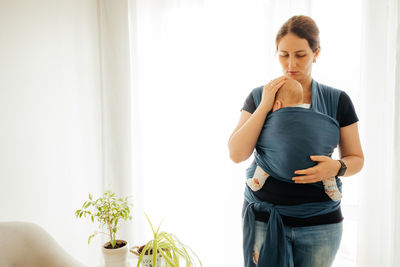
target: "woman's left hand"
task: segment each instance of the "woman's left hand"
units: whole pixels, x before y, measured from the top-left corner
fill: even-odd
[[[310,159],[318,162],[317,165],[307,169],[300,170],[296,170],[293,174],[301,174],[302,176],[291,177],[296,183],[313,183],[321,181],[328,178],[336,176],[340,168],[340,162],[327,156],[317,155],[315,156],[310,156]]]

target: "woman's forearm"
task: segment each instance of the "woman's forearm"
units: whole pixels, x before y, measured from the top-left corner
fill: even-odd
[[[234,162],[238,163],[243,161],[249,158],[254,150],[257,141],[260,133],[264,124],[266,117],[269,111],[262,102],[254,112],[244,124],[237,130],[232,135],[229,140],[228,145],[230,153],[230,157]]]
[[[347,156],[340,159],[346,164],[347,168],[346,171],[344,175],[345,177],[347,176],[351,176],[357,173],[362,169],[364,162],[364,158],[361,156]]]
[[[364,154],[362,149],[358,131],[358,123],[356,122],[354,123],[340,128],[340,136],[339,151],[339,156],[346,165],[347,169],[344,176],[349,176],[353,175],[357,173],[362,169],[364,162]]]

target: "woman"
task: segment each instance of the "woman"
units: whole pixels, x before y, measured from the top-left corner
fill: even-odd
[[[319,83],[312,79],[311,72],[320,52],[319,31],[314,21],[308,16],[294,16],[283,25],[276,36],[276,47],[284,75],[273,80],[261,88],[261,100],[255,103],[257,88],[248,96],[241,112],[241,117],[228,142],[230,157],[234,162],[239,163],[249,158],[253,152],[258,155],[254,149],[261,134],[268,134],[268,129],[264,132],[263,127],[267,115],[272,109],[276,93],[288,76],[300,82],[303,88],[303,103],[310,104],[310,108],[323,113],[337,120],[340,126],[340,138],[339,147],[340,161],[327,156],[310,155],[311,159],[317,164],[313,167],[295,171],[293,179],[294,183],[286,182],[270,177],[260,191],[250,193],[246,186],[243,210],[243,237],[245,266],[274,266],[317,267],[331,266],[339,247],[342,233],[342,217],[340,203],[334,204],[321,189],[312,184],[331,177],[353,175],[361,170],[364,160],[358,132],[357,117],[351,100],[345,92]],[[247,170],[248,179],[254,174],[255,162]],[[337,96],[332,98],[335,92]]]

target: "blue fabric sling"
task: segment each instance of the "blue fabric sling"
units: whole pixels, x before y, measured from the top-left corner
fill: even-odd
[[[340,135],[338,122],[329,116],[314,110],[297,107],[288,107],[282,108],[268,115],[258,139],[255,149],[254,157],[257,164],[270,175],[277,179],[289,182],[293,182],[294,171],[311,167],[316,163],[310,159],[310,155],[322,155],[331,156],[339,141]],[[312,184],[323,188],[322,182]]]
[[[255,162],[246,170],[247,178],[252,178],[257,164],[273,177],[286,182],[294,182],[290,179],[295,176],[294,171],[314,166],[316,163],[309,158],[310,155],[324,155],[331,156],[339,141],[339,125],[336,119],[337,106],[341,91],[318,83],[312,80],[312,99],[310,109],[305,109],[298,107],[283,108],[268,114],[257,142],[254,154]],[[330,213],[340,208],[340,201],[328,201],[290,206],[276,205],[259,199],[255,196],[250,188],[246,185],[245,192],[245,198],[249,204],[245,211],[243,219],[243,243],[245,267],[255,267],[253,259],[255,224],[255,216],[254,211],[268,212],[270,216],[267,225],[266,238],[260,250],[258,266],[263,267],[289,267],[289,253],[286,249],[285,242],[289,242],[284,237],[284,226],[280,215],[301,218],[305,218]],[[256,107],[260,104],[263,86],[253,89],[254,102]],[[323,189],[322,182],[312,184]],[[341,180],[337,178],[338,187],[341,188]]]

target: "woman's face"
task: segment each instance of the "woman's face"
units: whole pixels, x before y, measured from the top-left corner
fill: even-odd
[[[318,48],[315,54],[311,49],[306,39],[298,37],[298,36],[292,33],[289,33],[282,37],[278,44],[278,52],[279,60],[283,70],[284,75],[288,77],[292,78],[300,82],[306,80],[311,77],[312,63],[314,59],[316,59],[319,53],[320,49]]]

